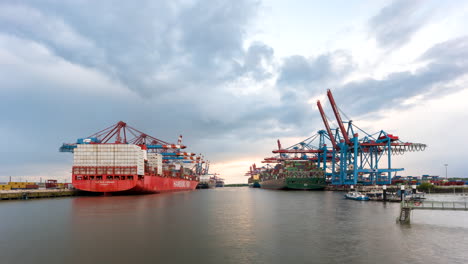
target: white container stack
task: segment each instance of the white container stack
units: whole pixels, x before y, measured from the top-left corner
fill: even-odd
[[[113,166],[117,167],[130,166],[137,166],[137,174],[144,175],[144,156],[146,152],[136,145],[126,144],[78,144],[74,151],[74,166]]]
[[[147,153],[147,156],[148,164],[150,168],[150,170],[154,170],[155,168],[157,169],[157,173],[160,174],[162,173],[162,155],[157,153]]]
[[[97,149],[96,145],[88,145],[78,144],[76,148],[74,150],[74,166],[97,166],[97,153],[96,149]]]

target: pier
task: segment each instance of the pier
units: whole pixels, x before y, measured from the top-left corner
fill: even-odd
[[[401,202],[400,216],[397,219],[398,222],[403,223],[410,223],[411,213],[412,210],[440,210],[463,211],[468,211],[468,202],[456,202],[434,201],[427,201],[409,200],[405,200]]]
[[[28,190],[22,189],[24,190],[14,190],[0,191],[0,200],[24,200],[40,198],[50,198],[61,197],[74,196],[78,194],[78,191],[74,190],[62,189],[44,189],[32,190]]]

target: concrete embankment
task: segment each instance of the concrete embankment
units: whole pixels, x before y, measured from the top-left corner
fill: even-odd
[[[0,200],[8,200],[21,199],[23,200],[39,198],[52,198],[61,197],[74,196],[79,195],[80,192],[75,190],[61,189],[43,189],[33,190],[23,189],[21,190],[4,190],[0,191]]]

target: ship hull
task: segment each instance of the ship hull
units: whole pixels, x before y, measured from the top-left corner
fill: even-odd
[[[260,188],[261,186],[258,180],[255,180],[251,183],[249,183],[249,186],[252,188]]]
[[[260,182],[260,187],[265,189],[286,190],[324,190],[326,185],[323,178],[281,178],[279,179],[275,179],[265,180]]]
[[[251,176],[248,180],[248,183],[249,187],[254,188],[259,188],[261,187],[259,181],[259,179],[253,179]]]
[[[196,189],[211,189],[216,187],[214,182],[208,181],[210,182],[199,182],[196,187]]]
[[[130,179],[120,180],[73,180],[73,186],[77,189],[90,192],[100,192],[108,194],[134,194],[157,193],[194,190],[198,183],[198,181],[179,178],[172,177],[150,176],[145,176],[135,180]]]

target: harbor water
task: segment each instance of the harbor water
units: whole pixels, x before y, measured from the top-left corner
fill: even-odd
[[[402,225],[395,223],[399,210],[399,203],[363,202],[345,200],[341,192],[277,191],[240,187],[236,188],[222,188],[175,193],[136,196],[76,197],[21,201],[1,201],[0,206],[0,263],[187,263],[468,263],[468,212],[454,211],[414,211],[410,225]],[[443,200],[463,200],[467,197],[442,195]],[[429,199],[438,199],[436,195]]]

